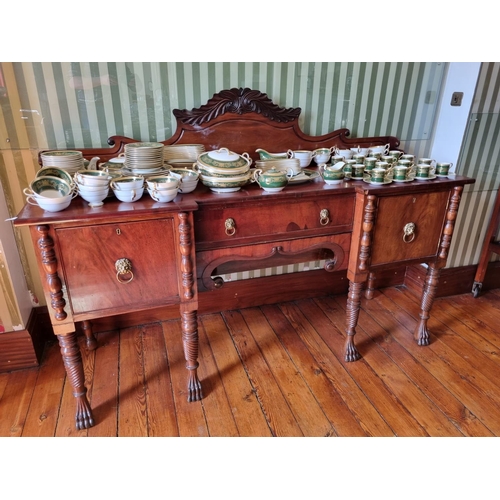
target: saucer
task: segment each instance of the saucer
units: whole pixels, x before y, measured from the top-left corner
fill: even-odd
[[[412,177],[404,180],[393,179],[394,182],[402,183],[411,182],[416,178]]]
[[[415,180],[424,181],[432,180],[436,178],[438,176],[434,175],[432,175],[426,178],[422,178],[415,176]]]
[[[435,177],[442,178],[446,178],[450,175],[448,174],[444,175],[442,174],[436,174]]]
[[[320,176],[321,175],[317,172],[313,170],[303,169],[299,174],[294,176],[290,178],[288,184],[299,184],[307,182]]]
[[[390,183],[394,180],[390,179],[386,180],[382,182],[376,182],[369,180],[363,179],[363,181],[372,185],[385,185]]]

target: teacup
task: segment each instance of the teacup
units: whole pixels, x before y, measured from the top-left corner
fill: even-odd
[[[381,161],[383,161],[388,163],[391,165],[395,163],[397,161],[395,157],[390,155],[385,155],[381,156]]]
[[[314,156],[314,155],[313,151],[305,150],[294,150],[293,153],[293,157],[299,159],[300,163],[300,166],[304,168],[309,166]]]
[[[353,159],[355,155],[358,155],[367,156],[369,152],[369,148],[362,148],[359,146],[355,148],[349,148],[354,152]]]
[[[365,171],[368,171],[375,167],[375,165],[378,160],[376,157],[367,157],[364,159]]]
[[[345,164],[343,168],[345,174],[345,178],[348,179],[350,179],[352,174],[353,168],[353,166],[357,163],[356,160],[352,159],[348,159],[350,160],[345,160]]]
[[[415,156],[411,154],[403,154],[402,156],[401,154],[400,160],[408,160],[412,162],[413,164],[415,157]]]
[[[424,164],[433,165],[431,164],[435,163],[435,160],[428,158],[419,158],[418,163],[419,164]]]
[[[314,156],[314,160],[317,165],[323,164],[328,162],[330,158],[332,152],[330,148],[318,148],[313,151]]]
[[[397,161],[397,165],[406,166],[404,167],[410,168],[413,164],[413,162],[409,160],[405,159],[400,159]]]
[[[374,167],[368,174],[366,174],[370,182],[374,183],[378,183],[381,184],[385,182],[387,174],[387,170],[383,168],[378,167]]]
[[[336,155],[331,158],[331,164],[333,165],[340,162],[344,162],[345,160],[346,159],[342,156],[340,155]]]
[[[415,177],[419,179],[427,179],[431,177],[434,173],[434,169],[431,165],[423,163],[419,163],[418,165],[417,163]]]
[[[409,179],[409,175],[411,171],[408,166],[401,165],[397,164],[399,165],[395,165],[392,169],[393,175],[393,180],[398,181],[405,181]]]
[[[352,159],[354,152],[350,149],[337,149],[336,151],[336,155],[341,156],[346,160],[348,159]]]
[[[388,170],[391,165],[387,162],[383,161],[378,161],[377,163],[376,161],[375,168],[377,168],[387,170]]]
[[[388,143],[384,145],[378,145],[369,147],[371,154],[376,153],[380,153],[381,155],[385,155],[389,152],[390,148],[390,144]]]
[[[391,150],[390,152],[389,150],[388,156],[392,156],[396,161],[400,159],[403,154],[403,151],[395,150]]]
[[[352,165],[351,179],[360,180],[362,181],[365,168],[364,164],[360,163],[357,163]]]
[[[363,164],[366,157],[366,155],[359,153],[354,153],[353,155],[353,159],[355,159],[358,164]]]
[[[439,177],[444,177],[448,176],[449,172],[449,171],[453,165],[453,163],[447,162],[437,162],[436,165],[436,175]]]

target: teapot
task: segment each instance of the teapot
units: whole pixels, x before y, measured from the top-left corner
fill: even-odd
[[[97,162],[101,159],[98,157],[94,157],[87,163],[89,164],[85,164],[85,169],[88,170],[97,170]]]
[[[266,191],[271,192],[276,192],[280,191],[288,184],[289,180],[293,175],[293,171],[291,168],[286,170],[287,171],[276,169],[274,166],[264,171],[265,170],[260,169],[256,169],[253,175],[254,180],[258,183],[260,187]]]

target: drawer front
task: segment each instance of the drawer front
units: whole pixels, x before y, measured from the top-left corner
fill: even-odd
[[[75,228],[56,229],[58,250],[70,304],[74,314],[98,312],[111,314],[115,312],[139,310],[179,301],[178,273],[175,244],[174,224],[172,219],[109,224]],[[124,258],[128,259],[132,267],[133,278],[129,283],[130,273],[117,276],[116,261]]]
[[[437,192],[412,195],[408,195],[389,197],[383,197],[379,199],[375,224],[373,234],[371,261],[372,266],[388,263],[422,258],[437,255],[448,203],[449,192]],[[412,239],[411,235],[404,238],[404,227],[411,222],[415,225],[414,238]]]
[[[195,236],[198,248],[220,242],[237,243],[240,238],[252,238],[256,240],[271,237],[276,240],[291,237],[294,232],[298,237],[339,232],[352,231],[354,204],[354,195],[324,197],[313,201],[294,200],[289,203],[283,202],[272,204],[261,203],[221,208],[202,207],[194,214],[195,220]]]

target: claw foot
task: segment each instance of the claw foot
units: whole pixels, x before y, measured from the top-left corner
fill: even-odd
[[[353,338],[350,335],[347,339],[345,349],[345,361],[348,362],[352,362],[360,359],[361,357],[360,353],[359,352],[354,344]]]
[[[415,332],[414,336],[419,346],[426,346],[430,344],[430,339],[429,330],[428,332],[426,321],[422,320],[421,320],[415,331]]]
[[[77,406],[75,418],[76,426],[77,430],[87,429],[94,426],[94,422],[90,405],[85,395],[81,396],[76,396],[76,406]]]
[[[201,383],[197,377],[196,373],[190,373],[188,381],[188,402],[200,401],[203,397]]]

